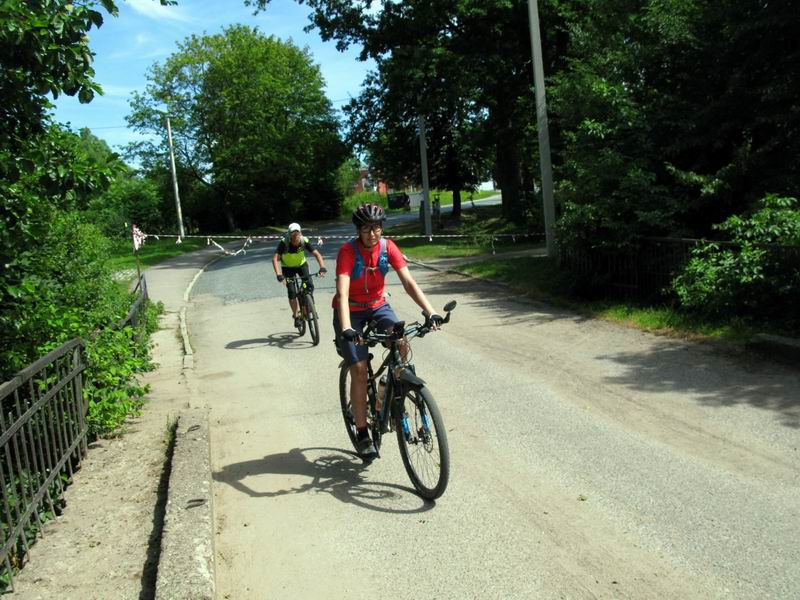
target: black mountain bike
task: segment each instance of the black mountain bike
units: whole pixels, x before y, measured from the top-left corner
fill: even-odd
[[[387,347],[387,352],[377,372],[373,371],[370,352],[368,364],[367,407],[367,421],[375,446],[380,454],[382,434],[396,430],[402,461],[415,488],[424,499],[436,499],[444,493],[449,480],[449,450],[442,416],[425,382],[416,375],[414,364],[410,362],[411,350],[409,345],[405,361],[397,342],[404,341],[407,346],[410,339],[423,337],[433,329],[427,317],[425,323],[416,322],[408,326],[399,321],[390,333],[377,333],[374,320],[368,325],[362,337],[364,343],[372,347],[380,343]],[[351,405],[349,367],[342,362],[340,366],[340,401],[347,432],[354,447],[357,448],[357,432]],[[451,301],[444,307],[446,315],[442,323],[448,323],[457,301]]]
[[[301,278],[299,273],[287,278],[286,281],[299,303],[300,315],[300,320],[297,326],[299,336],[303,336],[308,328],[314,346],[318,345],[320,339],[318,315],[315,306],[313,297],[309,290],[306,282]],[[318,277],[320,273],[314,273],[309,277]]]

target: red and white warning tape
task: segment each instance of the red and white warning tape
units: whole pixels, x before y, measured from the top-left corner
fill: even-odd
[[[215,245],[225,256],[235,256],[241,254],[246,254],[246,249],[255,241],[281,240],[284,234],[243,236],[239,235],[186,235],[182,236],[175,234],[146,234],[133,225],[132,233],[133,237],[134,251],[138,251],[148,237],[152,237],[156,239],[165,238],[176,238],[176,244],[180,244],[185,238],[205,238],[208,245]],[[397,240],[402,239],[427,238],[430,243],[435,239],[466,238],[490,239],[493,255],[495,251],[493,242],[500,238],[510,238],[515,243],[518,238],[543,237],[543,235],[526,233],[497,233],[493,234],[443,234],[421,235],[408,234],[398,235],[385,235],[387,239]],[[242,247],[235,251],[229,251],[214,240],[239,240],[245,239]],[[343,239],[347,240],[352,239],[354,235],[317,235],[317,245],[322,246],[328,240]]]

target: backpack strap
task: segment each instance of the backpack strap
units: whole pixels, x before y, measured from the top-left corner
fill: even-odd
[[[364,268],[364,263],[363,258],[357,245],[355,237],[348,241],[352,246],[354,251],[355,257],[354,265],[350,273],[351,281],[359,278],[363,274]]]
[[[362,276],[365,268],[363,257],[359,249],[354,237],[349,242],[353,247],[355,255],[354,265],[350,275],[352,281]],[[389,261],[388,256],[387,243],[385,239],[381,237],[380,242],[380,251],[377,268],[385,278],[389,270]]]
[[[385,277],[389,270],[389,265],[387,245],[387,241],[381,236],[380,243],[380,253],[378,263],[378,267],[382,275]]]

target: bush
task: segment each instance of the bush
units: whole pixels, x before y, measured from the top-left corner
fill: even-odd
[[[757,315],[769,318],[796,318],[796,300],[800,291],[800,209],[797,199],[767,195],[759,204],[757,210],[747,217],[733,216],[714,228],[729,236],[733,245],[706,243],[695,249],[689,262],[680,275],[673,280],[673,288],[683,306],[695,312],[716,316]]]
[[[0,381],[5,381],[27,365],[70,339],[81,337],[87,340],[88,367],[85,387],[90,406],[89,416],[90,434],[97,435],[107,433],[121,426],[127,415],[136,413],[146,390],[136,382],[135,375],[150,368],[147,350],[147,335],[134,336],[130,329],[114,330],[113,326],[126,316],[133,299],[113,281],[107,262],[108,242],[93,225],[84,223],[76,213],[60,213],[56,212],[50,229],[27,264],[23,280],[12,302],[5,303],[0,310],[0,332],[3,342],[0,352]],[[153,314],[148,317],[146,330],[153,330]]]

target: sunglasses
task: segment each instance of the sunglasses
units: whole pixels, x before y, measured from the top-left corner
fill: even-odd
[[[373,225],[364,225],[359,227],[359,231],[362,233],[368,233],[371,231],[376,233],[381,232],[383,228],[381,224],[375,224]]]

